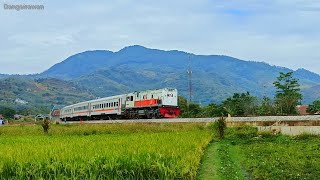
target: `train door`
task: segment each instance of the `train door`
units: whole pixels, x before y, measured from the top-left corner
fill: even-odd
[[[128,94],[126,97],[126,108],[130,108],[134,107],[134,94]]]
[[[88,103],[88,111],[87,109],[88,113],[88,117],[91,117],[92,107],[91,108],[91,103]]]

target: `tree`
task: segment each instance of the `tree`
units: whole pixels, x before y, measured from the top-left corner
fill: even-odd
[[[272,101],[269,97],[263,97],[261,105],[258,108],[257,113],[260,115],[273,115],[275,114],[275,110],[274,105]]]
[[[186,111],[187,109],[188,104],[187,99],[181,96],[178,96],[178,106],[180,107],[181,111]]]
[[[252,96],[251,96],[249,92],[245,93],[234,93],[234,95],[233,96],[226,99],[222,104],[222,105],[228,113],[234,116],[253,115],[254,115],[257,107],[257,101],[256,97]]]
[[[9,107],[2,107],[4,106],[0,107],[0,114],[1,114],[6,118],[13,118],[13,117],[16,113],[17,112],[13,109]]]
[[[308,106],[307,111],[309,113],[314,113],[312,114],[316,113],[320,113],[320,100],[317,100],[315,101],[311,104]]]
[[[189,106],[189,110],[191,117],[200,117],[200,115],[202,110],[200,105],[195,103],[190,103]]]
[[[275,102],[277,106],[278,111],[282,114],[297,114],[295,106],[296,107],[299,103],[301,99],[302,101],[302,96],[300,92],[300,86],[298,82],[298,79],[293,78],[292,74],[294,73],[292,72],[285,73],[281,72],[277,78],[277,79],[278,80],[273,83],[276,89],[277,89],[275,98]]]
[[[193,118],[200,117],[201,115],[201,110],[202,110],[199,104],[193,103],[189,103],[188,108],[189,109],[185,112],[184,112],[182,117],[188,117]]]
[[[224,106],[213,104],[215,103],[213,103],[209,104],[209,105],[202,108],[201,117],[218,117],[222,115],[227,115],[227,111],[222,107]]]
[[[180,96],[178,96],[178,104],[182,112],[181,117],[187,118],[192,117],[200,117],[201,115],[202,110],[199,104],[188,102],[184,97]]]
[[[178,96],[178,106],[180,107],[181,113],[180,117],[187,117],[188,111],[188,104],[187,100],[183,97],[182,96]]]

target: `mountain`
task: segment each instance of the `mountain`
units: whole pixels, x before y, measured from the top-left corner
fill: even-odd
[[[302,89],[302,93],[303,95],[304,101],[309,103],[309,104],[313,102],[313,101],[317,99],[320,100],[320,85],[316,85],[318,86],[314,86],[309,88]]]
[[[96,51],[88,51],[81,53],[75,55],[68,58],[60,63],[57,64],[41,74],[42,77],[54,77],[64,79],[70,79],[91,73],[100,68],[106,66],[108,66],[108,61],[105,60],[111,58],[114,53],[110,51],[104,51],[98,50]]]
[[[305,69],[301,68],[302,69],[299,69],[294,72],[296,76],[302,78],[306,80],[308,80],[312,82],[320,82],[320,76],[317,74],[309,71]]]
[[[147,48],[142,46],[135,45],[124,48],[117,52],[106,51],[102,50],[94,51],[88,51],[71,56],[65,60],[53,66],[39,75],[39,77],[49,78],[58,78],[64,80],[68,80],[78,85],[79,87],[88,89],[94,94],[100,97],[114,95],[132,91],[168,87],[174,87],[178,89],[181,95],[188,97],[188,80],[187,71],[189,64],[192,69],[192,85],[193,101],[200,103],[220,102],[226,98],[236,92],[244,92],[248,91],[252,94],[261,97],[265,95],[272,97],[275,91],[273,83],[280,72],[287,72],[293,70],[283,67],[273,66],[263,62],[246,61],[227,56],[217,55],[196,55],[189,53],[175,50],[167,51]],[[308,89],[312,89],[320,85],[320,76],[317,74],[304,69],[299,69],[294,72],[294,76],[299,79],[303,93],[309,93]],[[314,99],[319,97],[317,93],[306,94],[304,103],[308,103]]]
[[[3,79],[9,77],[11,75],[4,74],[0,74],[0,79]]]

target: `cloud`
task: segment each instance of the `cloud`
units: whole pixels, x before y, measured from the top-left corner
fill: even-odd
[[[14,35],[8,37],[8,41],[13,42],[17,45],[28,46],[33,46],[31,47],[38,46],[52,46],[65,45],[69,45],[73,43],[75,43],[75,41],[72,36],[73,35],[65,34],[45,33],[41,32],[23,33],[22,31],[22,33]]]
[[[5,23],[0,30],[0,39],[4,40],[0,45],[0,72],[11,73],[35,73],[40,72],[61,61],[71,55],[85,50],[104,49],[116,51],[126,46],[134,44],[140,44],[148,47],[168,50],[173,49],[188,51],[198,54],[224,54],[247,60],[257,60],[296,69],[302,67],[320,73],[320,65],[316,62],[320,59],[316,52],[320,47],[320,26],[318,22],[320,3],[316,1],[284,0],[256,1],[251,0],[237,1],[212,1],[208,0],[172,1],[167,0],[159,2],[146,0],[138,1],[128,0],[108,2],[94,1],[76,1],[78,2],[56,1],[45,1],[45,10],[41,12],[8,12],[0,9],[0,21]],[[9,61],[29,68],[19,69],[14,66],[8,68],[4,65]]]

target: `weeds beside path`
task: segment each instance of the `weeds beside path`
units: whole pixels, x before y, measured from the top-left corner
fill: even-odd
[[[285,179],[320,179],[320,158],[319,154],[320,150],[320,137],[312,135],[304,135],[292,137],[281,135],[275,135],[266,132],[258,133],[256,128],[250,127],[236,127],[234,128],[228,128],[225,139],[212,142],[207,148],[203,157],[197,178],[200,179],[266,179],[274,180]]]
[[[239,154],[237,148],[229,145],[228,142],[222,141],[215,141],[208,145],[207,149],[204,155],[197,179],[201,180],[205,180],[209,179],[212,180],[227,179],[225,180],[234,179],[246,179],[244,173],[241,167]]]
[[[202,161],[199,173],[197,178],[200,180],[213,179],[218,179],[218,160],[216,156],[217,152],[217,143],[215,142],[213,142],[209,144],[202,159]]]

